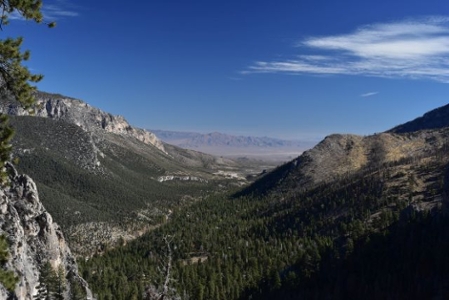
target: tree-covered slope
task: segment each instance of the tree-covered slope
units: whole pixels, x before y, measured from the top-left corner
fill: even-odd
[[[174,206],[184,205],[202,197],[209,192],[218,191],[238,182],[234,179],[227,179],[214,173],[220,170],[231,171],[240,168],[236,163],[195,152],[168,146],[166,152],[151,144],[145,143],[133,137],[109,132],[87,131],[75,124],[49,118],[26,116],[11,116],[11,125],[17,130],[13,141],[15,156],[19,158],[18,168],[23,172],[33,177],[37,183],[43,201],[49,211],[66,232],[75,251],[84,253],[102,248],[111,242],[117,242],[121,236],[130,239],[159,224]]]
[[[394,299],[403,294],[416,299],[423,295],[444,295],[446,283],[444,277],[435,275],[435,285],[425,282],[420,285],[415,284],[423,275],[421,267],[413,269],[416,257],[433,254],[433,248],[422,250],[427,242],[411,238],[406,234],[418,232],[423,225],[422,238],[432,220],[444,220],[448,182],[447,168],[449,161],[448,145],[442,137],[446,131],[425,132],[427,138],[426,151],[412,152],[407,156],[398,156],[398,160],[381,161],[361,168],[356,171],[343,173],[333,179],[312,185],[305,189],[283,187],[250,196],[230,197],[211,197],[182,209],[176,209],[167,224],[123,247],[93,258],[82,265],[83,273],[100,299],[142,299],[146,287],[161,285],[164,275],[160,268],[167,260],[163,237],[171,237],[173,265],[171,285],[183,299],[315,299],[333,299],[332,294],[338,299],[358,299],[365,291],[372,292],[376,287],[368,286],[371,281],[384,290],[373,295]],[[398,255],[404,255],[401,260],[395,260],[388,240],[397,238],[408,246],[417,248],[407,256],[407,247],[398,248]],[[432,258],[427,272],[439,274]],[[414,142],[415,136],[403,135],[394,138]],[[444,237],[443,230],[441,236],[431,238],[434,246]],[[372,251],[378,251],[387,257],[376,258]],[[411,271],[408,276],[400,277],[401,271]],[[394,264],[391,271],[387,271],[389,263]],[[363,280],[357,281],[358,276],[367,276]],[[366,261],[366,268],[358,266]]]

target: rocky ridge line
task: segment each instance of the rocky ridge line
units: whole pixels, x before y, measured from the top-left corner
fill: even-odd
[[[123,116],[117,116],[107,113],[80,100],[59,95],[37,92],[36,95],[36,102],[31,111],[23,109],[18,103],[12,100],[2,101],[0,104],[0,112],[12,115],[22,116],[31,115],[58,120],[62,120],[69,123],[75,124],[87,132],[99,132],[103,131],[120,135],[131,136],[144,143],[155,147],[165,153],[164,144],[152,133],[146,130],[133,127],[126,120]]]
[[[363,170],[374,169],[384,164],[394,163],[404,159],[410,159],[424,157],[442,147],[446,147],[449,136],[449,127],[431,130],[423,130],[407,133],[398,134],[389,132],[365,136],[346,134],[336,134],[330,135],[313,148],[304,152],[301,156],[277,168],[259,179],[253,184],[247,187],[241,194],[255,193],[266,193],[273,190],[280,190],[285,191],[310,189],[320,184],[325,184],[335,180]]]

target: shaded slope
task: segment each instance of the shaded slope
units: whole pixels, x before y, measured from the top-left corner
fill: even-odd
[[[445,212],[432,215],[426,212],[417,213],[412,217],[405,218],[379,233],[373,233],[368,237],[355,242],[353,250],[347,256],[336,257],[326,253],[321,262],[319,270],[301,283],[292,281],[286,282],[278,289],[268,288],[264,286],[260,287],[264,292],[257,294],[257,299],[348,299],[447,299],[449,295],[449,280],[447,276],[449,265],[447,254],[449,250],[449,217]]]
[[[407,133],[421,130],[430,129],[436,129],[445,127],[449,127],[449,104],[436,109],[435,109],[424,114],[424,115],[413,120],[395,127],[388,131],[394,133]]]

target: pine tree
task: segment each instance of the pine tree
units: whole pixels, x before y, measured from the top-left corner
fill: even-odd
[[[85,291],[84,290],[80,282],[73,278],[71,278],[70,281],[70,300],[82,300],[86,299]]]
[[[47,262],[43,265],[42,265],[40,269],[39,284],[37,287],[37,293],[38,294],[34,295],[33,299],[40,300],[49,300],[53,298],[51,296],[54,290],[56,274],[49,262]]]
[[[33,297],[33,299],[38,300],[44,300],[48,299],[49,295],[47,288],[47,284],[46,286],[43,282],[40,282],[38,286],[36,287],[37,291],[37,295],[36,293]]]
[[[57,270],[55,275],[55,290],[53,294],[55,300],[64,300],[64,293],[66,289],[66,279],[64,267],[60,265]]]
[[[11,149],[10,140],[12,139],[14,132],[12,128],[8,124],[8,118],[6,115],[0,114],[0,169],[0,183],[6,182],[7,174],[3,168],[5,163],[9,160],[10,156]]]
[[[4,271],[3,266],[7,261],[9,255],[9,251],[8,250],[9,246],[5,236],[1,235],[3,236],[0,236],[0,284],[1,284],[8,290],[13,291],[18,281],[18,279],[12,271],[5,270]]]
[[[0,96],[5,97],[11,96],[25,108],[29,108],[34,103],[34,92],[37,88],[31,84],[36,83],[44,77],[39,74],[32,74],[22,63],[30,58],[30,51],[21,51],[21,47],[23,39],[20,37],[16,38],[7,38],[0,41]],[[3,26],[8,24],[8,18],[11,13],[16,12],[20,14],[23,18],[40,23],[44,20],[41,12],[42,0],[1,0],[0,7],[2,14],[0,17],[0,30]],[[8,119],[6,115],[0,114],[0,183],[5,183],[6,172],[4,168],[6,162],[10,157],[11,149],[10,142],[13,132],[12,128],[8,124]],[[48,27],[54,27],[56,23],[49,23]]]

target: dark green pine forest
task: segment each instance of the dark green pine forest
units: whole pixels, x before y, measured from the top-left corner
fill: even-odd
[[[212,195],[201,201],[176,209],[163,226],[125,245],[81,261],[80,270],[98,299],[155,299],[150,291],[165,291],[166,299],[411,299],[445,299],[449,297],[449,216],[447,208],[449,180],[448,164],[449,160],[448,143],[429,151],[393,162],[372,164],[354,173],[343,174],[328,182],[302,188],[291,187],[287,181],[258,180],[249,188],[224,195]],[[285,166],[280,166],[275,172],[284,174]]]

